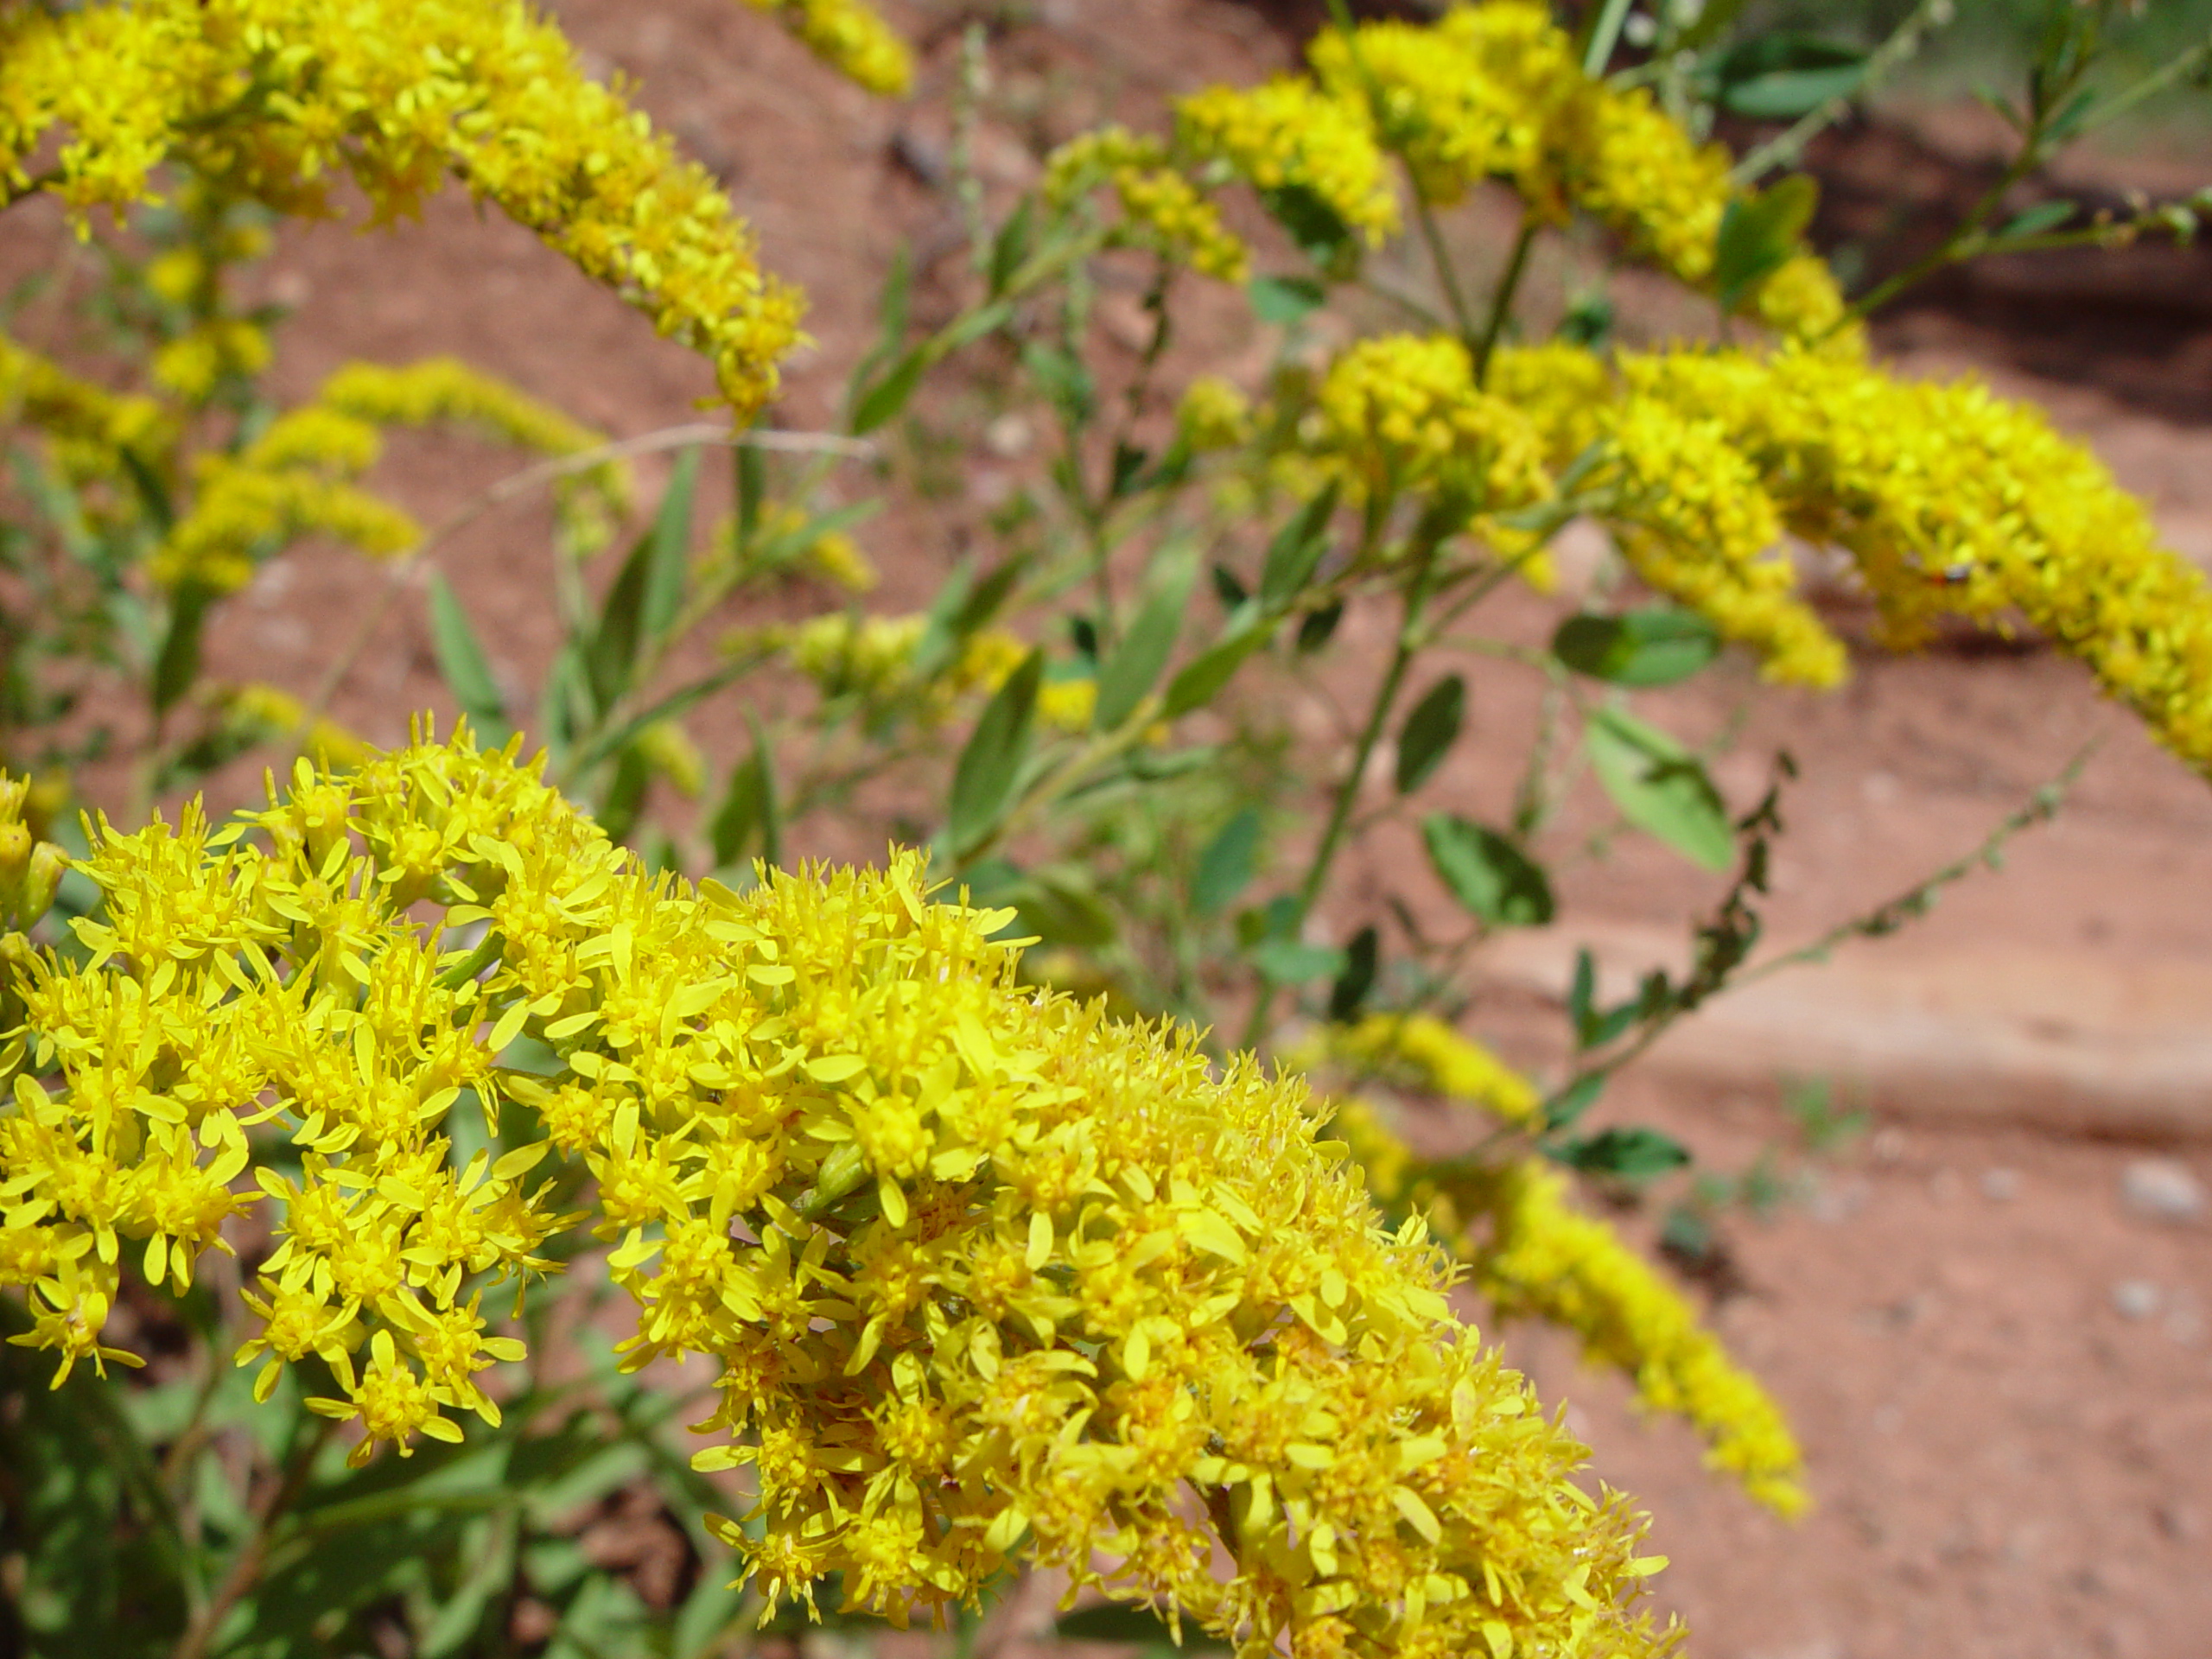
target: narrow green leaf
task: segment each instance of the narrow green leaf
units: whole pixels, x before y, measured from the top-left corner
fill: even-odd
[[[658,640],[674,621],[682,606],[687,574],[700,454],[696,447],[678,453],[652,531],[642,612],[645,639]]]
[[[1601,784],[1627,820],[1710,871],[1725,871],[1734,859],[1735,838],[1725,804],[1700,764],[1674,739],[1620,711],[1600,709],[1591,717],[1586,735],[1592,766]]]
[[[210,591],[196,583],[186,583],[172,595],[168,622],[156,659],[150,692],[151,707],[156,715],[165,714],[192,688],[199,675],[204,621],[213,597]]]
[[[989,295],[995,299],[1005,292],[1008,283],[1027,257],[1033,239],[1034,198],[1026,195],[1001,226],[994,238],[987,270]]]
[[[1163,700],[1162,716],[1173,720],[1206,704],[1225,687],[1246,659],[1265,643],[1266,630],[1255,627],[1229,635],[1185,664],[1171,681]]]
[[[1422,832],[1432,868],[1465,908],[1492,925],[1542,925],[1550,922],[1555,912],[1554,898],[1545,872],[1506,837],[1457,815],[1436,812],[1423,818]]]
[[[1099,673],[1093,725],[1101,733],[1116,729],[1133,715],[1163,672],[1182,627],[1198,566],[1193,543],[1181,539],[1161,550],[1154,563],[1147,595],[1128,630]]]
[[[761,510],[766,493],[766,461],[761,450],[755,445],[741,443],[734,447],[734,486],[738,546],[741,558],[749,552],[759,531]]]
[[[1416,791],[1435,773],[1462,728],[1465,698],[1465,681],[1459,674],[1453,674],[1437,683],[1412,709],[1402,727],[1394,777],[1397,791],[1402,795]]]
[[[1719,656],[1722,642],[1717,628],[1698,613],[1673,607],[1651,607],[1611,615],[1583,614],[1567,618],[1556,631],[1550,647],[1560,661],[1576,672],[1617,685],[1649,687],[1675,683],[1696,673]]]
[[[1794,121],[1832,99],[1855,94],[1865,78],[1868,54],[1862,49],[1822,39],[1789,33],[1773,33],[1743,40],[1721,55],[1713,70],[1714,100],[1729,113],[1753,120]]]
[[[1199,916],[1211,917],[1224,913],[1254,878],[1262,835],[1262,822],[1258,810],[1247,805],[1232,817],[1216,835],[1199,856],[1190,887],[1192,908]]]
[[[987,703],[957,764],[950,804],[948,831],[952,849],[958,855],[979,844],[996,826],[1010,804],[1016,779],[1027,753],[1033,712],[1043,671],[1043,652],[1033,649]]]
[[[1713,276],[1717,296],[1723,309],[1732,312],[1754,292],[1758,285],[1795,255],[1817,203],[1818,188],[1809,176],[1800,174],[1783,178],[1765,192],[1738,198],[1727,206],[1717,238]]]
[[[1323,284],[1311,278],[1294,276],[1261,276],[1253,278],[1248,286],[1248,295],[1255,315],[1262,322],[1281,327],[1294,326],[1324,303],[1327,293]]]
[[[1546,1101],[1542,1109],[1541,1123],[1548,1131],[1565,1130],[1579,1120],[1602,1094],[1609,1076],[1601,1071],[1578,1079]]]
[[[1357,270],[1362,247],[1354,232],[1324,199],[1301,185],[1287,185],[1260,191],[1261,199],[1268,212],[1289,234],[1310,260],[1332,275],[1349,276]]]
[[[1631,1181],[1647,1180],[1691,1162],[1689,1153],[1680,1143],[1656,1130],[1643,1128],[1612,1128],[1594,1136],[1571,1141],[1560,1148],[1559,1157],[1571,1166],[1588,1173],[1611,1174]]]
[[[484,743],[503,744],[512,731],[505,701],[464,607],[442,573],[433,569],[427,583],[434,653],[446,684]]]
[[[2010,240],[2029,238],[2056,229],[2075,216],[2078,210],[2077,205],[2069,200],[2051,200],[2037,204],[2023,212],[2008,223],[1998,232],[1995,239],[2000,243]]]
[[[1325,648],[1332,638],[1344,614],[1344,602],[1340,599],[1306,614],[1300,620],[1295,637],[1295,648],[1301,655],[1311,655]]]
[[[1346,952],[1339,949],[1309,944],[1293,938],[1268,938],[1252,947],[1248,954],[1251,963],[1265,978],[1279,985],[1298,985],[1325,977],[1333,978],[1345,970]]]
[[[1306,505],[1278,532],[1271,543],[1264,562],[1259,591],[1262,604],[1271,612],[1280,612],[1306,587],[1326,548],[1328,526],[1338,501],[1339,487],[1333,482]]]
[[[1344,966],[1332,987],[1327,1014],[1332,1021],[1344,1023],[1357,1018],[1375,985],[1379,968],[1379,931],[1370,924],[1357,931],[1344,952]]]
[[[757,841],[765,861],[772,867],[780,861],[779,802],[771,751],[755,718],[748,712],[754,742],[751,752],[734,766],[725,793],[710,822],[709,835],[717,868],[734,866]]]
[[[867,435],[895,417],[906,407],[929,363],[925,348],[918,347],[907,352],[860,398],[852,417],[850,429],[854,436]]]

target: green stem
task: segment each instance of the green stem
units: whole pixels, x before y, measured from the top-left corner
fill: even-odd
[[[1413,661],[1425,640],[1422,625],[1446,532],[1433,522],[1417,532],[1413,575],[1404,591],[1403,611],[1391,659],[1376,693],[1344,776],[1336,791],[1330,815],[1300,887],[1293,915],[1293,928],[1302,925],[1313,911],[1345,837],[1373,753],[1383,733]],[[1238,1043],[1241,1049],[1254,1050],[1266,1034],[1276,988],[1268,984],[1262,988]]]
[[[1435,270],[1449,310],[1463,342],[1471,353],[1477,350],[1478,337],[1452,260],[1433,210],[1416,186],[1414,191],[1417,222]]]
[[[1524,213],[1509,260],[1493,296],[1490,313],[1478,344],[1474,346],[1474,382],[1478,390],[1484,385],[1491,358],[1509,321],[1516,293],[1524,276],[1539,223],[1534,213]]]
[[[1630,9],[1630,0],[1605,0],[1602,10],[1597,13],[1584,47],[1582,67],[1585,73],[1593,78],[1602,75],[1618,42]]]

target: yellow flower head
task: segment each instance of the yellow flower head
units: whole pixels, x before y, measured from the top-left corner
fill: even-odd
[[[1358,105],[1330,95],[1306,79],[1283,77],[1251,89],[1215,87],[1180,99],[1176,106],[1178,138],[1193,155],[1222,162],[1261,191],[1304,190],[1373,246],[1399,226],[1399,207],[1386,162],[1364,111]]]
[[[11,1197],[0,1268],[33,1303],[32,1343],[95,1359],[124,1239],[176,1273],[228,1205],[275,1202],[278,1240],[251,1299],[267,1325],[240,1357],[273,1367],[321,1354],[340,1384],[313,1408],[359,1425],[360,1450],[463,1433],[450,1412],[497,1413],[476,1377],[518,1346],[488,1333],[474,1287],[544,1269],[537,1247],[560,1225],[531,1174],[553,1147],[525,1135],[461,1164],[440,1128],[461,1093],[537,1104],[594,1176],[613,1274],[639,1308],[625,1363],[702,1355],[721,1387],[701,1466],[748,1469],[750,1519],[715,1524],[772,1605],[840,1572],[850,1601],[897,1619],[974,1599],[1020,1554],[1123,1598],[1160,1600],[1256,1652],[1658,1654],[1670,1643],[1630,1606],[1656,1560],[1636,1555],[1641,1525],[1619,1497],[1590,1497],[1569,1479],[1582,1452],[1446,1305],[1446,1267],[1417,1220],[1389,1231],[1316,1128],[1301,1087],[1243,1061],[1217,1071],[1186,1028],[1134,1025],[1020,982],[1014,948],[991,942],[1010,917],[937,901],[913,854],[875,871],[770,872],[749,895],[649,874],[507,753],[483,755],[464,739],[375,758],[342,778],[302,766],[269,808],[214,837],[196,814],[126,836],[102,826],[86,869],[106,898],[81,966],[43,957],[21,985],[31,1043],[0,1124],[0,1184]],[[302,1173],[238,1185],[251,1128],[291,1140]],[[505,1072],[499,1054],[525,1034],[556,1057],[553,1076]]]

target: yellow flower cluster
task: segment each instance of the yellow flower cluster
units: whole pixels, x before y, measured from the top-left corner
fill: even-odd
[[[911,89],[913,74],[912,57],[902,38],[874,11],[859,0],[746,0],[748,5],[770,14],[821,60],[863,88],[881,96],[902,96]]]
[[[1389,501],[1409,491],[1459,498],[1469,513],[1507,512],[1551,494],[1541,435],[1531,420],[1509,401],[1476,388],[1470,354],[1459,340],[1447,336],[1387,335],[1358,341],[1332,360],[1314,397],[1319,429],[1306,447],[1309,454],[1336,466],[1361,498]]]
[[[119,453],[127,447],[149,455],[166,448],[174,437],[174,423],[156,401],[143,397],[117,395],[73,375],[37,353],[0,334],[0,426],[19,423],[46,435],[54,444],[57,461],[67,475],[79,481],[113,475],[120,469]]]
[[[1142,239],[1202,273],[1230,283],[1243,283],[1249,273],[1250,253],[1245,244],[1223,224],[1218,208],[1181,173],[1169,166],[1166,148],[1161,142],[1112,125],[1078,137],[1056,149],[1046,160],[1042,189],[1048,201],[1064,207],[1103,181],[1112,184],[1127,219]]]
[[[1569,37],[1530,0],[1455,5],[1433,22],[1374,22],[1319,35],[1310,51],[1312,79],[1284,78],[1250,90],[1211,89],[1181,104],[1182,132],[1196,150],[1222,158],[1261,188],[1302,183],[1372,239],[1396,226],[1396,202],[1380,160],[1382,151],[1401,156],[1424,200],[1450,204],[1485,178],[1510,181],[1539,220],[1555,221],[1579,207],[1617,231],[1630,248],[1693,287],[1710,288],[1721,219],[1739,193],[1729,181],[1730,156],[1719,146],[1700,147],[1641,89],[1618,89],[1582,72]],[[1763,321],[1792,338],[1821,338],[1843,317],[1844,302],[1824,263],[1808,251],[1796,255],[1758,288],[1753,307]]]
[[[1431,1014],[1377,1012],[1350,1024],[1324,1027],[1290,1060],[1303,1071],[1325,1062],[1422,1091],[1476,1104],[1516,1128],[1531,1124],[1541,1111],[1542,1097],[1536,1087],[1484,1046]]]
[[[1284,76],[1252,89],[1214,87],[1178,100],[1177,130],[1179,143],[1198,157],[1220,161],[1262,191],[1303,190],[1373,246],[1399,226],[1400,209],[1383,154],[1363,111],[1302,79]]]
[[[1234,448],[1249,435],[1252,425],[1252,401],[1234,384],[1217,376],[1202,375],[1192,378],[1179,401],[1175,416],[1176,430],[1192,452],[1205,453]]]
[[[1888,644],[1907,648],[1926,641],[1938,616],[1954,613],[2002,626],[2020,619],[2088,664],[2107,692],[2135,709],[2163,743],[2200,770],[2212,770],[2212,592],[2198,569],[2161,543],[2149,515],[2087,448],[2058,435],[2034,406],[1999,398],[1974,380],[1915,383],[1851,355],[1785,348],[1773,353],[1688,350],[1623,354],[1610,366],[1575,347],[1559,345],[1499,353],[1491,385],[1542,429],[1549,464],[1557,468],[1597,442],[1605,456],[1584,484],[1639,574],[1765,652],[1769,677],[1827,685],[1843,676],[1843,651],[1794,593],[1790,565],[1771,553],[1781,531],[1847,550],[1879,607]]]
[[[740,630],[725,642],[725,649],[779,651],[828,698],[852,697],[867,706],[934,725],[950,717],[960,698],[995,692],[1028,655],[1030,645],[1008,631],[986,628],[970,636],[947,665],[925,682],[915,673],[915,658],[927,632],[927,618],[918,613],[891,617],[861,616],[842,612],[818,616],[793,626]],[[1039,687],[1036,713],[1047,725],[1072,733],[1088,729],[1096,696],[1095,679],[1049,679]]]
[[[125,836],[102,825],[86,868],[105,898],[80,968],[43,956],[23,979],[29,1038],[0,1128],[0,1281],[29,1287],[37,1344],[93,1361],[125,1255],[155,1281],[179,1282],[251,1192],[249,1131],[288,1138],[304,1157],[299,1180],[258,1170],[283,1239],[252,1298],[265,1324],[245,1357],[326,1359],[344,1390],[316,1408],[360,1421],[363,1446],[461,1433],[445,1410],[497,1411],[475,1378],[517,1345],[485,1330],[482,1286],[531,1274],[556,1217],[527,1177],[554,1148],[588,1169],[613,1270],[640,1308],[626,1363],[705,1356],[721,1394],[701,1465],[748,1470],[752,1513],[715,1526],[772,1603],[841,1573],[849,1602],[900,1619],[973,1599],[1019,1553],[1114,1595],[1168,1603],[1255,1655],[1634,1658],[1669,1646],[1630,1605],[1653,1569],[1624,1499],[1586,1496],[1570,1478],[1582,1453],[1446,1306],[1446,1268],[1417,1221],[1385,1231],[1353,1175],[1317,1141],[1301,1089],[1242,1062],[1217,1073],[1187,1029],[1135,1026],[1017,982],[1015,950],[988,940],[1007,917],[931,901],[913,855],[880,872],[768,873],[750,895],[647,874],[524,768],[461,741],[378,758],[344,779],[300,769],[289,795],[219,837],[197,816]],[[441,1126],[467,1090],[520,1144],[458,1164]],[[527,1033],[556,1057],[552,1074],[502,1071],[500,1052]]]
[[[237,454],[210,453],[196,458],[196,496],[152,556],[151,574],[163,586],[228,594],[245,585],[259,562],[289,541],[318,531],[376,556],[394,556],[414,548],[423,532],[411,517],[351,483],[379,457],[382,426],[448,423],[468,427],[521,447],[556,456],[595,448],[600,437],[551,409],[454,359],[438,359],[397,369],[358,364],[338,369],[312,400],[281,416]],[[560,496],[570,538],[589,547],[622,509],[626,485],[623,472],[612,465],[593,468],[567,483]]]
[[[1371,1102],[1355,1096],[1329,1101],[1330,1131],[1346,1145],[1385,1208],[1425,1212],[1438,1235],[1468,1264],[1471,1283],[1501,1317],[1536,1317],[1578,1334],[1587,1358],[1615,1367],[1632,1379],[1646,1408],[1686,1417],[1709,1442],[1708,1465],[1733,1473],[1752,1498],[1788,1516],[1805,1509],[1801,1454],[1779,1407],[1701,1324],[1689,1303],[1604,1223],[1577,1212],[1568,1202],[1567,1179],[1541,1161],[1515,1157],[1495,1166],[1466,1158],[1432,1166],[1419,1160]],[[1300,1070],[1325,1064],[1476,1103],[1517,1127],[1533,1122],[1541,1106],[1538,1090],[1487,1051],[1431,1016],[1378,1014],[1313,1038],[1285,1060]]]
[[[328,213],[332,182],[347,177],[367,196],[379,222],[410,212],[449,175],[493,203],[714,363],[723,394],[740,412],[757,409],[775,392],[778,359],[798,340],[798,296],[760,270],[748,232],[702,168],[684,162],[617,92],[587,78],[561,31],[516,0],[149,0],[60,10],[16,5],[0,16],[0,202],[49,188],[81,217],[96,206],[120,211],[154,194],[154,169],[175,158],[224,188],[292,214]],[[56,165],[35,177],[28,167],[51,145]]]
[[[245,319],[218,317],[197,326],[161,346],[152,358],[149,372],[154,384],[190,405],[202,404],[226,376],[255,376],[268,366],[274,353],[267,331]]]
[[[1800,1451],[1778,1407],[1752,1376],[1736,1366],[1681,1296],[1607,1226],[1572,1209],[1564,1177],[1538,1160],[1528,1160],[1483,1175],[1457,1175],[1446,1185],[1450,1197],[1487,1229],[1467,1249],[1474,1284],[1501,1317],[1535,1316],[1580,1333],[1587,1357],[1614,1365],[1632,1377],[1645,1406],[1685,1417],[1707,1437],[1708,1465],[1735,1474],[1751,1497],[1787,1517],[1807,1508]]]

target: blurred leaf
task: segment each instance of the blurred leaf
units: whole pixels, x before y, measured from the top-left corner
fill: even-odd
[[[1224,612],[1235,613],[1250,599],[1250,594],[1236,573],[1223,564],[1216,563],[1210,569],[1214,592]]]
[[[506,713],[505,703],[477,636],[457,595],[441,572],[432,569],[427,582],[433,648],[442,677],[481,741],[487,745],[503,744],[513,730]]]
[[[716,868],[727,868],[736,863],[757,838],[763,860],[772,868],[780,865],[780,820],[772,754],[755,715],[747,711],[753,742],[751,753],[733,768],[728,785],[710,823],[709,834]]]
[[[1254,878],[1262,835],[1262,820],[1255,808],[1248,806],[1240,810],[1221,828],[1199,856],[1192,880],[1191,897],[1193,909],[1201,916],[1211,917],[1224,913]]]
[[[1084,868],[1071,865],[1043,868],[1032,872],[1014,888],[1011,899],[1020,913],[1020,931],[1035,935],[1042,944],[1090,951],[1110,945],[1118,935],[1117,919]]]
[[[1066,426],[1077,429],[1086,425],[1096,410],[1096,385],[1090,371],[1078,356],[1058,346],[1033,340],[1023,344],[1020,359]]]
[[[1179,1645],[1171,1625],[1159,1614],[1147,1608],[1116,1603],[1103,1603],[1081,1607],[1063,1614],[1055,1621],[1054,1634],[1063,1641],[1127,1644],[1189,1653],[1227,1650],[1229,1645],[1199,1629],[1193,1622],[1185,1622]]]
[[[1721,56],[1713,69],[1715,101],[1727,112],[1751,120],[1795,121],[1834,99],[1854,94],[1865,78],[1867,54],[1859,48],[1802,35],[1775,32],[1739,41]]]
[[[1296,985],[1343,973],[1348,958],[1344,950],[1311,944],[1292,938],[1268,938],[1250,948],[1248,956],[1257,970],[1268,980],[1279,985]]]
[[[1376,983],[1379,963],[1379,932],[1371,924],[1357,932],[1344,953],[1344,967],[1332,988],[1328,1007],[1328,1019],[1340,1024],[1356,1019]]]
[[[1456,815],[1435,812],[1422,819],[1423,836],[1433,868],[1464,907],[1491,925],[1542,925],[1551,921],[1556,906],[1546,873],[1505,836]]]
[[[1042,652],[1033,648],[988,701],[958,760],[952,785],[948,827],[950,845],[957,855],[981,843],[997,825],[1010,803],[1015,781],[1027,753],[1031,726],[1043,670]]]
[[[1262,202],[1268,213],[1314,264],[1332,275],[1349,276],[1357,267],[1361,250],[1357,237],[1329,204],[1304,186],[1288,185],[1259,191]]]
[[[1266,630],[1253,626],[1240,632],[1231,633],[1185,664],[1171,681],[1163,700],[1162,717],[1172,720],[1206,704],[1224,688],[1247,658],[1265,644]]]
[[[734,447],[734,461],[733,480],[738,546],[741,556],[748,554],[757,536],[767,488],[766,459],[759,446],[742,442]]]
[[[853,413],[850,429],[853,435],[862,436],[874,431],[896,416],[911,398],[931,360],[924,346],[910,349],[861,397]]]
[[[1709,870],[1725,871],[1734,859],[1735,838],[1726,807],[1702,766],[1674,739],[1620,711],[1605,708],[1592,714],[1586,734],[1593,768],[1603,787],[1628,821]]]
[[[1281,327],[1294,326],[1325,302],[1327,291],[1322,283],[1311,278],[1294,276],[1260,276],[1251,279],[1247,290],[1254,313],[1261,322]]]
[[[156,715],[165,714],[190,690],[199,676],[204,621],[213,596],[209,590],[194,582],[186,582],[171,594],[168,627],[156,658],[151,688],[151,704]]]
[[[1722,644],[1718,630],[1698,613],[1673,607],[1652,607],[1612,615],[1583,614],[1567,618],[1555,632],[1550,649],[1571,670],[1594,678],[1628,687],[1651,687],[1675,683],[1698,672],[1718,656]]]
[[[1308,613],[1301,619],[1295,638],[1296,649],[1302,654],[1311,654],[1324,648],[1332,638],[1345,612],[1345,604],[1340,598],[1320,608]]]
[[[2077,204],[2066,200],[2051,200],[2037,204],[2023,212],[1998,232],[1995,239],[2000,243],[2010,240],[2029,238],[2056,229],[2075,216],[2078,210]]]
[[[1640,1128],[1611,1128],[1594,1136],[1567,1141],[1558,1151],[1560,1160],[1583,1172],[1613,1175],[1632,1181],[1648,1179],[1691,1162],[1689,1153],[1678,1142],[1654,1129]]]
[[[1149,594],[1127,633],[1099,672],[1093,727],[1099,732],[1114,731],[1133,715],[1160,677],[1179,635],[1198,568],[1194,543],[1179,540],[1161,550],[1152,566]]]
[[[1454,673],[1440,681],[1414,705],[1402,725],[1397,751],[1395,778],[1396,790],[1402,795],[1414,792],[1432,777],[1441,764],[1462,728],[1465,696],[1465,681]]]
[[[1329,523],[1338,504],[1339,486],[1334,481],[1308,502],[1280,530],[1271,542],[1263,565],[1259,590],[1262,603],[1271,611],[1280,611],[1305,588],[1326,548]]]
[[[1732,200],[1724,213],[1716,244],[1713,277],[1718,301],[1724,311],[1733,312],[1770,276],[1796,254],[1817,203],[1818,187],[1808,175],[1789,175],[1764,192]]]
[[[1541,1123],[1548,1131],[1565,1130],[1579,1120],[1602,1094],[1608,1079],[1607,1073],[1599,1072],[1577,1080],[1545,1102],[1541,1110]]]
[[[664,632],[681,607],[698,465],[698,451],[692,448],[678,457],[652,526],[636,541],[602,601],[601,617],[584,647],[584,665],[595,704],[602,716],[632,688],[641,649]]]
[[[1033,239],[1035,198],[1025,195],[994,237],[987,269],[988,292],[992,298],[999,297],[1027,257]]]
[[[1134,492],[1141,480],[1150,454],[1146,448],[1117,440],[1113,452],[1108,492],[1109,499],[1118,501]]]

